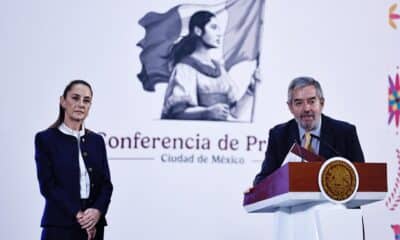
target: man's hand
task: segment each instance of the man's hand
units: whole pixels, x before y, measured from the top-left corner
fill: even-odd
[[[243,192],[245,194],[246,194],[250,193],[254,188],[255,187],[250,187]]]

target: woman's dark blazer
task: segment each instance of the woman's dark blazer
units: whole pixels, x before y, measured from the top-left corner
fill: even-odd
[[[40,190],[45,199],[45,206],[41,224],[42,227],[51,226],[72,226],[77,224],[76,215],[81,208],[80,193],[80,176],[77,138],[63,133],[57,128],[50,128],[36,134],[35,139],[35,157]],[[80,146],[83,159],[89,174],[90,182],[90,195],[88,201],[88,207],[98,209],[102,213],[98,225],[106,225],[105,216],[109,206],[113,188],[111,181],[104,140],[103,137],[91,131],[86,129],[85,135],[80,138]]]

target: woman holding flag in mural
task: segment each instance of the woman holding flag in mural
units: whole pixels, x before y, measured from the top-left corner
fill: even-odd
[[[255,83],[254,79],[258,79],[258,70],[253,76],[253,78],[244,94],[240,94],[236,83],[230,78],[225,69],[223,63],[217,61],[211,57],[210,50],[217,48],[221,45],[222,37],[221,30],[216,18],[215,14],[208,11],[198,11],[191,16],[189,23],[189,33],[185,36],[177,43],[172,46],[169,56],[170,63],[173,68],[169,81],[165,96],[162,114],[163,119],[207,120],[231,120],[238,117],[243,107],[248,102],[253,100],[255,87]]]

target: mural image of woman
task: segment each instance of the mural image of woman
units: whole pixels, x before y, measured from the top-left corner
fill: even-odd
[[[210,50],[220,47],[222,39],[222,34],[215,15],[208,11],[198,11],[191,16],[189,23],[189,33],[173,46],[169,56],[171,64],[173,68],[169,81],[164,100],[162,115],[162,119],[204,120],[233,120],[239,116],[244,105],[249,101],[253,101],[255,86],[255,81],[251,82],[245,93],[240,95],[238,87],[225,70],[223,63],[217,61],[211,57]]]

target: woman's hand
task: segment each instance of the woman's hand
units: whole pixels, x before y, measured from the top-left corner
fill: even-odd
[[[94,240],[96,233],[96,229],[95,227],[91,229],[86,229],[86,231],[88,236],[88,240]]]
[[[97,209],[93,208],[89,208],[82,212],[78,212],[77,217],[78,222],[81,226],[82,229],[93,229],[99,220],[101,215],[101,212]]]
[[[229,116],[230,110],[229,106],[226,104],[221,103],[217,103],[207,108],[206,113],[207,111],[206,117],[207,119],[214,120],[227,120],[228,116]]]

